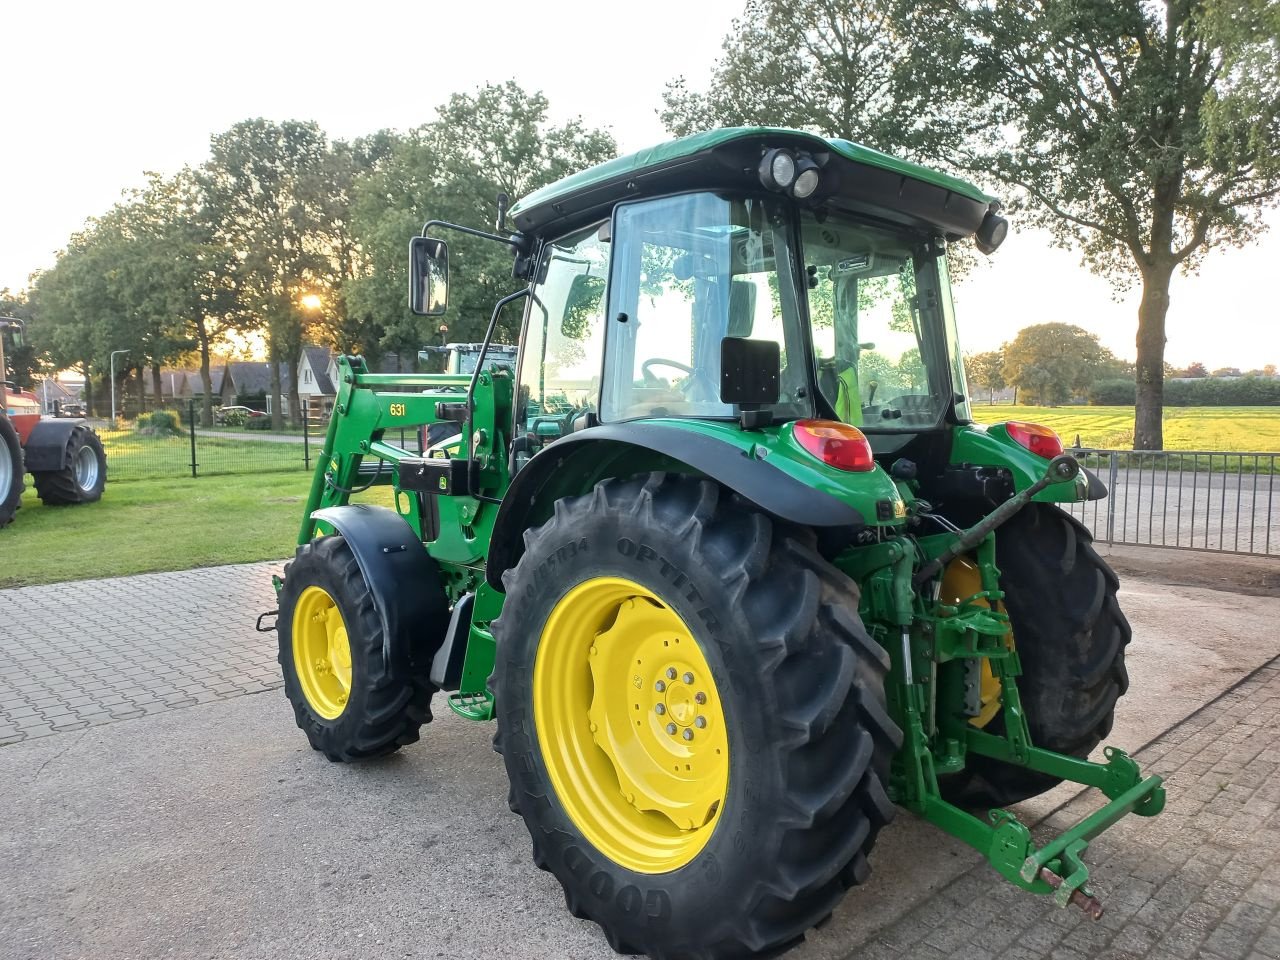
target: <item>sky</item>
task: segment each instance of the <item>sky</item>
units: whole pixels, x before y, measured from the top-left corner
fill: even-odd
[[[214,5],[130,1],[73,3],[9,3],[1,19],[6,37],[3,121],[8,132],[0,170],[0,287],[24,288],[31,272],[52,265],[56,252],[89,216],[104,212],[149,171],[167,174],[207,158],[209,137],[248,117],[315,120],[333,137],[350,138],[385,128],[408,129],[427,121],[451,93],[513,78],[525,88],[545,92],[557,122],[579,116],[590,125],[610,128],[624,153],[667,139],[657,115],[666,82],[683,74],[695,88],[704,87],[732,18],[741,14],[745,0],[647,0],[641,5],[547,0],[534,5],[489,1],[444,4],[275,0],[228,0]],[[970,351],[993,349],[1028,324],[1060,320],[1084,326],[1121,357],[1133,358],[1138,294],[1116,300],[1109,283],[1089,274],[1072,252],[1052,249],[1045,233],[1017,229],[999,251],[955,290],[963,346]],[[1275,229],[1247,249],[1211,253],[1197,277],[1174,279],[1166,358],[1176,365],[1259,367],[1280,361],[1280,309],[1270,281],[1280,258],[1280,216],[1271,216]]]

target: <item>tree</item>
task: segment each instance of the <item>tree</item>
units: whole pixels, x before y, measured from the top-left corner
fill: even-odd
[[[749,124],[814,129],[825,135],[855,140],[883,149],[899,146],[897,111],[892,85],[904,40],[898,33],[891,5],[885,2],[814,0],[748,0],[742,17],[733,21],[707,92],[691,91],[682,76],[667,86],[661,118],[666,127],[678,136],[718,126]]]
[[[1214,369],[1209,376],[1216,378],[1233,377],[1239,377],[1242,375],[1240,369],[1236,367],[1223,367]]]
[[[1053,406],[1066,402],[1075,394],[1083,394],[1096,378],[1105,356],[1096,336],[1077,326],[1061,323],[1047,323],[1030,326],[1020,331],[1014,339],[1003,347],[1004,364],[1002,372],[1005,379],[1023,392],[1027,400],[1033,403]]]
[[[610,159],[617,151],[612,137],[604,131],[588,129],[576,120],[556,127],[548,122],[548,100],[539,93],[528,93],[511,81],[482,87],[474,94],[455,94],[438,109],[438,118],[395,141],[377,167],[356,183],[352,215],[356,236],[368,260],[350,286],[348,301],[352,312],[379,318],[384,325],[382,347],[412,356],[432,337],[424,334],[422,322],[407,311],[407,242],[429,218],[485,228],[494,226],[497,193],[506,193],[512,201],[577,170]],[[451,268],[449,340],[479,340],[483,335],[495,301],[512,290],[510,250],[494,242],[448,233]],[[497,338],[511,343],[518,333],[519,315],[509,312],[499,327]]]
[[[288,121],[276,123],[259,118],[243,121],[211,139],[211,158],[197,173],[217,241],[233,250],[236,260],[235,286],[243,308],[265,326],[270,356],[273,428],[283,427],[281,366],[286,366],[293,388],[289,390],[290,419],[297,424],[300,414],[296,385],[306,318],[301,299],[310,292],[316,276],[325,270],[325,256],[317,249],[327,140],[323,131],[314,122]]]
[[[1273,0],[1040,0],[1021,4],[951,0],[898,1],[902,32],[911,45],[896,86],[900,101],[918,118],[908,142],[915,154],[1012,189],[1027,221],[1050,229],[1060,244],[1079,247],[1089,268],[1123,286],[1138,280],[1142,289],[1137,335],[1135,449],[1154,449],[1162,446],[1163,355],[1170,280],[1175,270],[1194,270],[1206,252],[1216,246],[1243,244],[1264,227],[1259,213],[1280,194],[1280,6]]]
[[[965,367],[967,378],[975,384],[989,391],[989,403],[994,403],[994,393],[1004,389],[1007,385],[1003,375],[1004,357],[1001,350],[970,355],[965,358]]]
[[[1207,367],[1203,363],[1197,362],[1193,362],[1182,373],[1182,377],[1189,378],[1203,378],[1209,375]]]

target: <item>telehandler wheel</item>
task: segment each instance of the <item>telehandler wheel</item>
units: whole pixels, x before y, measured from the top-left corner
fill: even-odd
[[[588,495],[558,501],[552,519],[526,535],[526,553],[504,580],[508,599],[493,627],[498,655],[492,682],[499,722],[495,746],[503,756],[511,785],[511,803],[531,832],[535,863],[556,874],[573,915],[598,922],[614,950],[697,960],[768,955],[786,948],[829,915],[848,887],[868,877],[867,854],[895,810],[885,791],[890,762],[902,735],[885,710],[884,681],[889,659],[859,621],[857,587],[815,552],[810,532],[785,529],[712,482],[655,474],[626,481],[604,480]]]
[[[7,526],[13,519],[21,503],[21,498],[24,487],[23,453],[16,430],[6,416],[0,410],[0,527]]]
[[[1124,658],[1132,630],[1117,601],[1118,577],[1094,549],[1089,531],[1068,514],[1051,504],[1031,503],[997,531],[997,562],[1001,571],[1001,587],[1023,673],[1017,681],[1033,745],[1085,758],[1111,730],[1116,703],[1129,687]],[[1044,792],[1061,782],[1057,778],[970,754],[964,772],[940,781],[945,798],[969,808],[1005,806]],[[1002,732],[1002,715],[997,713],[987,729]]]
[[[71,505],[96,502],[101,499],[106,482],[107,468],[105,452],[97,434],[88,426],[78,425],[72,429],[68,441],[69,466],[61,470],[33,472],[34,484],[41,501],[47,505]]]
[[[420,726],[431,719],[429,702],[434,689],[424,669],[418,673],[404,657],[389,662],[384,648],[383,625],[355,557],[342,535],[324,536],[298,548],[295,560],[286,566],[283,586],[280,591],[277,630],[286,697],[293,707],[297,724],[306,734],[312,746],[334,762],[347,762],[386,754],[418,740]]]

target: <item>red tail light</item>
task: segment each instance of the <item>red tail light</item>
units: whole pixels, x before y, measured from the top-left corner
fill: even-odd
[[[871,448],[866,436],[856,427],[836,421],[824,420],[800,420],[793,423],[793,434],[798,443],[807,451],[828,465],[845,471],[864,472],[873,470],[875,465]]]
[[[1050,460],[1064,452],[1062,441],[1052,429],[1033,423],[1010,421],[1005,424],[1008,435],[1017,443],[1037,455]]]

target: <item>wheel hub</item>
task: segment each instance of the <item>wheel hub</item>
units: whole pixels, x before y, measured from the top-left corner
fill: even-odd
[[[598,578],[575,587],[555,606],[544,630],[534,671],[535,719],[548,771],[567,812],[592,843],[617,862],[639,872],[662,872],[688,863],[705,844],[715,826],[727,792],[729,753],[724,715],[710,667],[698,643],[679,615],[643,586],[617,578]]]
[[[304,696],[316,713],[327,719],[336,719],[344,711],[352,685],[352,656],[347,630],[339,608],[329,593],[319,586],[309,586],[300,595],[293,615],[292,638],[295,670]]]

